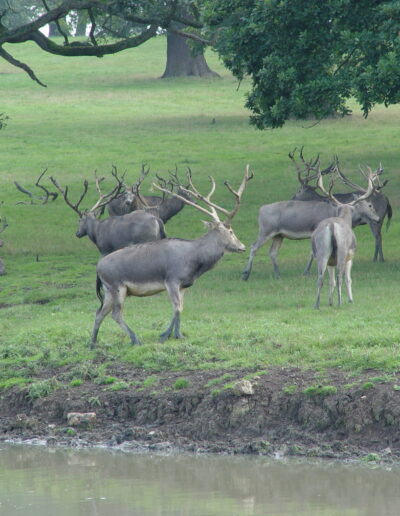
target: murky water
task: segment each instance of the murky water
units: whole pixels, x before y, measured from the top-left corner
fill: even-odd
[[[398,516],[400,512],[400,468],[379,468],[330,462],[301,463],[294,461],[277,461],[256,457],[169,455],[138,454],[96,449],[92,450],[48,449],[43,447],[1,444],[0,449],[0,514],[6,516],[239,516],[305,515],[310,516]]]

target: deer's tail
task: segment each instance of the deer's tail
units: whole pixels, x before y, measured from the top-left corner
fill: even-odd
[[[390,229],[389,228],[392,216],[392,208],[388,200],[387,201],[387,215],[386,230]]]
[[[97,273],[96,284],[96,292],[97,296],[101,303],[100,308],[102,308],[104,299],[103,292],[103,285],[101,280],[98,274]]]

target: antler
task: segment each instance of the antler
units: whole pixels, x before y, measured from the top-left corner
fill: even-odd
[[[299,153],[299,156],[303,164],[305,169],[301,169],[295,159],[296,146],[293,150],[287,154],[294,164],[297,172],[298,178],[299,183],[304,186],[308,184],[311,181],[318,178],[319,169],[319,165],[320,159],[318,154],[314,161],[311,160],[307,163],[304,158],[303,153],[304,146],[302,146]],[[332,165],[322,172],[322,174],[327,173],[326,171],[331,169]],[[311,171],[315,172],[311,176]],[[306,174],[303,179],[302,174]]]
[[[335,204],[337,205],[341,205],[342,203],[336,199],[332,193],[332,191],[335,181],[335,177],[330,180],[329,188],[328,192],[325,188],[323,184],[322,174],[320,170],[318,173],[317,185],[319,188],[326,196],[328,198]]]
[[[142,164],[141,173],[138,179],[134,185],[132,186],[132,190],[137,197],[143,208],[145,209],[150,207],[144,198],[140,193],[140,188],[143,181],[147,176],[149,174],[150,168],[148,166],[146,170],[146,168],[145,164]]]
[[[112,173],[113,177],[117,179],[117,184],[112,191],[106,194],[102,193],[100,184],[104,181],[104,177],[99,178],[97,175],[97,171],[94,171],[96,188],[99,194],[99,198],[96,202],[88,211],[94,213],[99,210],[113,200],[119,194],[121,189],[123,185],[117,176],[117,174]],[[112,171],[115,172],[115,170]]]
[[[179,184],[181,191],[202,202],[210,208],[207,209],[193,201],[182,196],[172,190],[168,190],[155,183],[152,184],[158,190],[163,191],[176,197],[211,217],[215,222],[221,222],[219,218],[217,210],[223,213],[227,216],[227,222],[230,222],[239,209],[241,197],[248,181],[253,178],[254,174],[249,171],[249,165],[246,165],[245,174],[239,189],[236,191],[231,187],[227,181],[223,182],[228,189],[236,197],[236,204],[233,210],[229,211],[211,201],[211,196],[215,193],[216,184],[214,178],[210,175],[211,188],[208,194],[206,195],[201,194],[195,186],[192,179],[192,174],[190,168],[188,169],[187,176],[189,184],[187,188]]]
[[[31,192],[25,188],[20,185],[17,181],[13,181],[17,189],[31,198],[31,204],[35,203],[34,202],[34,198],[40,199],[42,202],[42,204],[46,204],[51,196],[53,202],[58,196],[58,192],[50,192],[44,185],[40,184],[41,179],[47,171],[47,167],[39,176],[35,184],[39,188],[43,190],[45,194],[44,196],[39,196],[35,195]],[[16,204],[25,204],[22,200]]]
[[[84,185],[84,189],[77,203],[76,204],[72,204],[72,203],[68,198],[68,186],[65,187],[65,189],[62,188],[54,177],[50,176],[50,179],[57,189],[59,190],[68,206],[69,206],[78,214],[80,218],[83,216],[83,212],[79,210],[79,206],[86,194],[88,190],[88,182],[85,178],[83,185]]]
[[[237,191],[233,190],[228,181],[226,179],[224,182],[225,185],[231,193],[235,196],[236,202],[235,208],[230,212],[228,214],[228,221],[232,220],[232,219],[236,214],[240,206],[241,198],[248,181],[250,181],[254,176],[254,172],[250,171],[250,167],[248,164],[246,167],[244,176],[242,182]]]
[[[357,189],[363,193],[352,201],[345,204],[348,204],[352,206],[359,202],[368,198],[372,195],[375,190],[373,181],[375,174],[368,166],[368,175],[362,172],[368,183],[368,186],[366,190],[357,185]],[[342,204],[337,200],[331,192],[334,184],[334,179],[331,180],[330,185],[329,192],[324,188],[322,180],[322,175],[320,172],[318,179],[318,186],[325,195],[333,202],[338,205]],[[340,178],[345,177],[340,171],[337,165],[336,170]],[[345,185],[350,183],[353,188],[355,184],[349,181],[349,183],[346,182]]]

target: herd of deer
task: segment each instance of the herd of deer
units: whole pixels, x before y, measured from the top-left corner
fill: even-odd
[[[122,309],[127,296],[149,297],[166,289],[173,307],[173,315],[169,326],[160,336],[161,342],[170,337],[181,338],[180,321],[185,289],[191,286],[197,278],[214,266],[226,252],[245,252],[245,247],[234,234],[231,223],[240,206],[242,195],[253,174],[247,165],[240,187],[235,191],[228,181],[224,183],[235,200],[234,209],[230,211],[211,201],[217,184],[210,175],[211,188],[207,195],[201,194],[194,184],[190,170],[187,174],[188,184],[184,186],[179,180],[177,172],[171,173],[168,182],[158,176],[152,187],[162,192],[162,196],[143,196],[139,187],[150,171],[143,166],[140,178],[133,186],[126,185],[114,167],[112,173],[117,185],[110,193],[103,194],[101,188],[102,178],[94,176],[99,198],[92,208],[83,211],[80,206],[88,191],[88,182],[84,181],[82,193],[75,204],[70,201],[67,187],[61,187],[54,177],[49,177],[58,192],[51,192],[40,183],[45,171],[39,177],[36,183],[45,193],[41,198],[42,202],[57,198],[59,192],[69,207],[79,215],[79,226],[76,236],[80,238],[87,235],[97,247],[102,255],[97,265],[97,279],[96,290],[101,304],[96,315],[90,346],[95,347],[100,324],[111,311],[113,318],[128,335],[133,344],[140,344],[139,339],[122,318]],[[301,150],[299,154],[302,166],[295,160],[295,151],[288,154],[296,167],[300,188],[291,200],[262,205],[259,212],[259,236],[251,248],[247,265],[242,274],[242,279],[248,280],[256,252],[266,241],[273,239],[269,252],[276,278],[280,275],[276,257],[284,238],[297,240],[311,238],[312,250],[305,272],[309,272],[312,260],[316,260],[318,271],[316,309],[320,304],[320,294],[326,269],[329,273],[329,304],[333,305],[333,293],[337,282],[338,304],[342,301],[341,294],[342,280],[344,275],[349,303],[353,300],[351,285],[351,270],[356,244],[356,239],[352,227],[368,223],[375,238],[375,251],[373,259],[383,261],[381,229],[385,216],[390,223],[392,212],[390,204],[381,189],[386,185],[379,180],[383,170],[381,166],[374,172],[368,167],[368,174],[361,171],[367,183],[365,189],[350,181],[340,170],[337,157],[327,169],[321,171],[319,157],[307,163]],[[206,234],[194,240],[166,237],[164,224],[186,205],[192,206],[209,217]],[[348,194],[331,194],[336,177],[354,190]],[[324,175],[332,178],[328,190],[323,186]],[[15,183],[20,191],[34,198],[32,193]],[[107,207],[110,216],[103,220],[99,218]]]

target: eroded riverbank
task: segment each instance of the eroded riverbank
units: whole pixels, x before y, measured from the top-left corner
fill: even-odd
[[[292,368],[273,368],[262,371],[236,370],[222,371],[181,371],[174,373],[156,373],[130,368],[124,364],[108,368],[109,382],[101,384],[88,380],[74,386],[64,380],[69,377],[67,370],[49,371],[42,380],[54,383],[54,391],[44,396],[35,398],[29,390],[15,387],[3,393],[0,402],[0,439],[24,441],[33,438],[51,445],[64,445],[68,446],[102,444],[113,446],[119,445],[136,450],[177,450],[199,452],[255,454],[270,456],[296,456],[340,458],[368,458],[395,462],[400,459],[400,377],[372,371],[352,378],[339,371],[331,371],[323,374]],[[71,412],[96,414],[88,423],[71,422],[67,417]],[[111,381],[118,376],[118,382]]]

